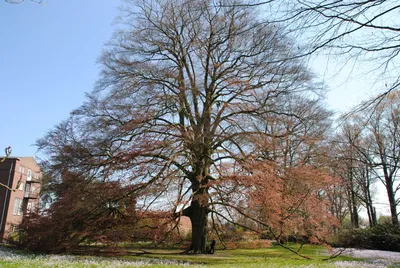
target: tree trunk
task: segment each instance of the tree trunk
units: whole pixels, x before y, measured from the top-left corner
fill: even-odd
[[[397,211],[396,202],[393,190],[392,183],[387,180],[387,185],[386,185],[389,202],[391,214],[392,224],[395,226],[399,226],[399,221],[397,215]]]
[[[357,202],[355,198],[354,192],[352,190],[352,199],[354,200],[352,200],[353,220],[353,227],[355,228],[359,228],[359,220],[358,209],[356,203]]]
[[[367,203],[366,205],[368,217],[369,223],[369,227],[374,227],[376,224],[376,218],[375,209],[372,205],[371,203]]]
[[[376,213],[375,208],[373,205],[373,201],[371,195],[371,179],[370,168],[371,167],[367,166],[365,168],[365,176],[366,180],[364,193],[366,201],[365,201],[367,209],[369,222],[370,227],[373,227],[377,225]]]
[[[373,218],[373,225],[376,226],[377,224],[377,223],[376,208],[374,207],[372,208]]]
[[[201,194],[195,194],[194,198],[190,206],[183,210],[183,215],[189,217],[191,221],[192,227],[192,237],[191,244],[186,253],[199,254],[206,254],[207,252],[206,248],[207,244],[207,231],[208,213],[209,211],[207,205],[200,201],[207,199],[206,192]]]
[[[377,222],[376,215],[375,206],[374,208],[373,203],[369,189],[369,187],[366,194],[367,198],[367,200],[366,204],[368,216],[369,222],[370,227],[376,226]]]
[[[351,159],[350,162],[350,170],[349,174],[350,184],[350,194],[351,202],[350,209],[351,217],[351,221],[353,228],[359,228],[359,219],[357,203],[357,199],[356,194],[354,188],[355,188],[353,174],[353,163]]]
[[[353,189],[350,189],[349,192],[349,209],[351,221],[351,224],[353,228],[359,228],[359,219],[358,210],[356,202],[357,202],[356,197],[356,196]]]

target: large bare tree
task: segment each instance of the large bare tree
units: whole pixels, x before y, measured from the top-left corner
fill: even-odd
[[[290,117],[296,115],[274,107],[279,100],[315,89],[312,77],[298,60],[293,59],[292,50],[295,44],[286,37],[280,26],[261,18],[254,8],[245,8],[234,5],[238,1],[225,1],[227,5],[202,0],[148,1],[128,1],[121,17],[121,25],[99,59],[104,67],[96,88],[88,97],[88,101],[73,113],[70,119],[62,123],[37,142],[40,149],[49,156],[48,167],[52,171],[68,170],[85,172],[89,176],[106,179],[120,179],[135,185],[133,192],[146,189],[146,194],[154,197],[150,202],[148,198],[138,199],[137,208],[154,205],[168,207],[177,215],[189,216],[192,224],[192,240],[188,253],[206,253],[208,217],[213,208],[212,203],[225,204],[213,187],[235,172],[235,163],[243,163],[257,150],[253,142],[263,136],[288,136],[286,128],[279,132],[269,133],[260,128],[258,123],[267,115],[278,114]]]

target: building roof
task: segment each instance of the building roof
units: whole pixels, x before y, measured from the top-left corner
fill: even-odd
[[[25,165],[31,167],[37,167],[39,170],[35,170],[35,172],[40,172],[40,168],[39,164],[37,162],[34,157],[30,156],[26,156],[20,157],[13,156],[11,157],[12,156],[8,157],[5,159],[15,160],[19,161],[20,164]],[[0,156],[0,159],[2,159],[6,156]]]

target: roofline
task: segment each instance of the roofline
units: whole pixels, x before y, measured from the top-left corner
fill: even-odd
[[[3,159],[8,160],[6,159],[21,161],[21,158],[19,157],[12,157],[0,156],[0,159]]]
[[[37,162],[35,157],[33,156],[21,156],[19,157],[15,157],[18,158],[20,161],[22,157],[23,158],[32,158],[35,164],[40,167],[39,163]]]

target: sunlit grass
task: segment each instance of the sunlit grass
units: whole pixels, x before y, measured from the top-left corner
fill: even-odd
[[[313,260],[308,260],[300,257],[278,246],[273,246],[272,248],[258,249],[217,250],[215,254],[211,255],[187,255],[181,254],[181,250],[175,249],[150,249],[145,251],[141,251],[136,248],[124,248],[126,254],[116,257],[73,256],[69,255],[37,255],[12,251],[8,251],[0,252],[0,267],[25,267],[29,268],[44,267],[155,267],[230,267],[305,267],[314,268],[319,267],[323,268],[338,267],[390,267],[396,267],[397,264],[385,263],[377,263],[341,256],[331,260],[325,260],[329,254],[325,247],[307,245],[301,250],[302,254],[309,256]]]
[[[302,253],[312,258],[312,260],[308,260],[298,256],[278,246],[273,246],[275,247],[264,249],[250,249],[220,250],[216,251],[216,253],[212,255],[185,255],[179,254],[177,250],[175,255],[170,253],[165,255],[163,250],[152,250],[151,252],[156,254],[147,254],[141,255],[148,258],[159,259],[169,259],[177,261],[187,262],[191,264],[206,265],[217,267],[285,267],[289,266],[292,267],[307,266],[314,265],[311,267],[336,267],[331,265],[331,263],[325,260],[329,254],[325,247],[315,246],[306,246],[302,249]],[[353,258],[341,256],[335,259],[337,261],[343,261],[356,260]],[[133,259],[136,257],[131,256],[124,258]]]

